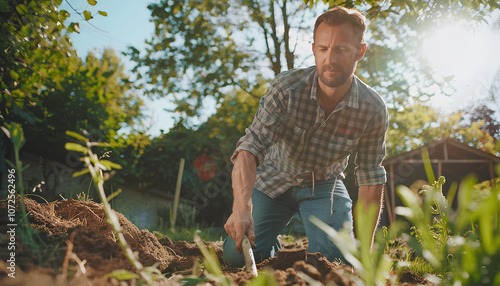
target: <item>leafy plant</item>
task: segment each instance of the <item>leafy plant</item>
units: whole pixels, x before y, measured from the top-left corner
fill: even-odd
[[[416,255],[422,257],[436,269],[442,285],[498,285],[500,281],[500,274],[497,270],[500,262],[500,227],[498,223],[498,218],[500,214],[500,193],[497,186],[492,186],[491,191],[478,197],[474,187],[475,183],[474,177],[468,177],[462,181],[458,195],[458,207],[456,211],[452,210],[448,199],[443,196],[442,189],[445,179],[441,177],[429,186],[424,188],[422,205],[419,205],[417,195],[404,186],[398,188],[398,193],[405,206],[396,208],[397,213],[407,218],[415,227],[414,236],[404,233],[402,237],[415,251]],[[428,153],[422,152],[429,179],[433,177]]]
[[[83,143],[82,145],[75,143],[66,143],[65,147],[68,150],[83,153],[84,157],[82,159],[88,168],[74,174],[73,176],[78,176],[83,174],[90,173],[101,200],[103,207],[108,218],[108,221],[111,225],[115,236],[126,257],[138,273],[141,279],[147,283],[150,284],[159,279],[165,279],[156,267],[144,267],[138,260],[137,254],[133,252],[124,238],[122,230],[123,230],[115,213],[110,206],[104,190],[104,180],[103,171],[109,171],[113,169],[120,169],[121,166],[108,160],[99,160],[98,156],[92,152],[92,147],[100,146],[104,147],[109,145],[106,143],[92,142],[87,138],[75,132],[68,131],[65,133]],[[133,278],[134,275],[121,272],[113,272],[111,277],[125,277],[125,279],[129,277]]]
[[[337,246],[344,256],[347,261],[356,269],[365,285],[385,285],[387,279],[393,262],[390,260],[389,256],[384,253],[385,244],[376,243],[373,248],[371,247],[372,239],[371,226],[377,215],[377,205],[370,205],[367,211],[361,204],[357,203],[354,209],[356,216],[355,226],[358,239],[357,241],[353,241],[350,236],[348,226],[341,230],[337,231],[314,216],[309,220],[313,223],[327,234],[332,242]],[[377,238],[381,238],[378,234]]]
[[[17,233],[23,242],[38,259],[39,263],[42,263],[41,248],[46,246],[45,242],[40,237],[36,231],[32,229],[28,220],[28,216],[24,202],[25,192],[23,181],[23,173],[30,165],[23,166],[19,156],[19,153],[26,141],[21,124],[13,122],[10,124],[5,124],[6,128],[2,126],[2,130],[12,142],[14,154],[14,162],[6,160],[9,165],[15,170],[16,180],[16,189],[19,195],[21,208],[21,216],[19,225],[17,228]]]

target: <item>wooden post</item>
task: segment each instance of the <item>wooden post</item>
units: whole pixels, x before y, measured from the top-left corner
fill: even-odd
[[[181,187],[183,172],[185,162],[185,158],[181,158],[179,168],[176,186],[174,199],[173,204],[173,208],[171,225],[171,229],[174,230],[175,229],[175,225],[177,214]]]
[[[391,204],[392,212],[391,223],[395,221],[396,220],[395,207],[395,190],[394,175],[394,171],[393,164],[390,164],[390,180],[391,198]]]

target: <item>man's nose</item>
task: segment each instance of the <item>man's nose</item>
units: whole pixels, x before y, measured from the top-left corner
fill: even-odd
[[[337,59],[338,55],[332,50],[334,49],[329,49],[326,53],[325,60],[327,64],[331,64],[337,62]]]

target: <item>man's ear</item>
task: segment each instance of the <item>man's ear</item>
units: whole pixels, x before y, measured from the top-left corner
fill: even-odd
[[[314,56],[315,53],[315,44],[313,41],[312,46],[312,50]]]
[[[364,44],[362,44],[358,50],[358,56],[356,60],[357,61],[361,60],[364,56],[366,51],[367,45],[365,42]]]

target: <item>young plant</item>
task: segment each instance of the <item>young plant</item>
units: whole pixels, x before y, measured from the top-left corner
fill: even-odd
[[[31,228],[28,220],[28,216],[24,202],[25,192],[23,181],[23,173],[30,165],[23,166],[23,165],[20,159],[20,151],[26,141],[22,127],[20,124],[13,122],[10,124],[4,124],[7,126],[1,126],[2,131],[11,139],[13,145],[14,157],[14,162],[6,160],[10,167],[14,170],[13,174],[15,179],[15,187],[19,195],[21,210],[21,216],[19,222],[19,227],[17,227],[17,234],[32,253],[38,257],[39,264],[42,262],[41,247],[46,247],[46,245],[37,232]],[[15,201],[15,194],[11,194],[12,200],[9,195],[9,200]]]
[[[357,218],[355,222],[356,232],[358,237],[358,241],[352,241],[348,228],[337,231],[314,216],[310,218],[311,222],[325,232],[333,243],[337,246],[344,256],[344,257],[356,270],[359,274],[365,285],[385,285],[392,265],[392,262],[384,252],[385,245],[377,243],[371,248],[372,238],[372,232],[371,234],[372,225],[377,216],[377,207],[371,204],[367,211],[358,202],[354,209]]]
[[[78,176],[83,174],[90,173],[96,189],[99,195],[109,222],[111,224],[114,234],[117,239],[119,244],[130,263],[136,270],[142,280],[151,285],[155,280],[164,279],[163,275],[154,267],[144,267],[139,261],[137,256],[129,246],[124,237],[122,230],[123,230],[115,213],[111,207],[104,191],[104,180],[103,171],[108,171],[112,169],[121,169],[121,166],[108,160],[99,160],[98,156],[92,152],[92,147],[107,147],[108,143],[91,142],[85,137],[75,132],[67,131],[66,134],[82,142],[82,145],[75,143],[66,143],[65,148],[72,151],[83,153],[84,157],[82,159],[88,168],[74,174],[73,176]],[[111,274],[112,277],[129,278],[135,278],[133,274],[121,271],[116,271]]]

